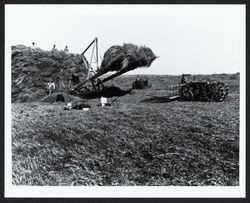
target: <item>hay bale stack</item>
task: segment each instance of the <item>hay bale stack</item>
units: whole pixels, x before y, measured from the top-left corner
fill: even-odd
[[[154,54],[150,48],[143,46],[138,46],[131,44],[125,44],[122,46],[117,45],[111,47],[105,52],[103,60],[101,64],[101,68],[98,70],[101,72],[115,71],[119,71],[123,69],[130,70],[132,70],[141,67],[149,67],[153,61],[157,58]]]
[[[39,48],[33,49],[20,44],[16,46],[12,46],[12,51],[11,55],[12,61],[12,102],[17,102],[38,101],[43,98],[47,94],[45,90],[46,88],[46,83],[51,80],[56,83],[56,87],[58,87],[60,82],[66,84],[68,75],[67,74],[68,70],[75,68],[75,74],[79,75],[80,79],[85,79],[87,72],[87,66],[86,68],[82,60],[86,60],[84,57],[78,54],[66,54],[65,52],[56,50],[52,51],[45,51]],[[60,74],[62,70],[63,74]]]

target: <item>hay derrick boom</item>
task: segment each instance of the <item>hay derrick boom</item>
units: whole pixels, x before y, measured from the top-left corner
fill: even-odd
[[[97,44],[98,42],[96,37],[82,53],[83,56],[87,50],[93,45],[93,48],[90,62],[88,65],[88,75],[85,81],[76,86],[69,94],[73,94],[84,97],[84,94],[91,93],[91,94],[95,91],[101,91],[105,88],[103,84],[104,83],[125,73],[140,67],[149,67],[153,61],[157,58],[152,51],[152,50],[147,47],[143,46],[138,46],[131,44],[125,44],[121,46],[118,45],[110,47],[105,53],[100,67],[98,67],[98,48]],[[92,58],[96,59],[96,70],[95,72],[91,66]],[[117,72],[103,79],[98,78],[109,72],[113,72],[114,71]],[[89,82],[91,87],[92,85],[92,90],[86,87]],[[96,56],[92,56],[95,52]],[[89,73],[92,72],[92,75]]]

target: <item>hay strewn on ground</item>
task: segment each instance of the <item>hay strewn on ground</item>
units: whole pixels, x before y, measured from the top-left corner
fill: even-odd
[[[54,93],[49,95],[44,96],[40,101],[42,102],[46,102],[51,103],[57,102],[61,100],[64,100],[65,102],[69,102],[77,100],[82,100],[78,97],[76,97],[63,92],[56,92],[58,93]]]
[[[105,52],[100,71],[118,71],[122,69],[126,69],[131,70],[141,67],[149,67],[151,64],[156,58],[156,57],[150,48],[143,46],[138,46],[131,44],[125,44],[122,46],[117,45],[111,47]]]
[[[50,79],[57,84],[55,85],[58,89],[60,80],[65,86],[67,82],[67,79],[73,72],[81,78],[85,78],[87,70],[82,60],[86,60],[84,57],[78,54],[66,54],[65,52],[56,50],[52,51],[45,51],[38,48],[34,49],[21,45],[12,46],[12,56],[11,54],[12,62],[12,102],[38,101],[46,95],[46,84]],[[62,84],[60,89],[65,91],[66,86],[65,88]]]
[[[12,144],[13,148],[13,185],[20,185],[114,185],[130,185],[147,186],[162,185],[166,186],[175,185],[184,186],[209,185],[230,186],[239,184],[239,110],[236,99],[230,97],[230,101],[215,104],[209,103],[205,105],[201,102],[144,103],[138,106],[138,104],[128,103],[118,100],[115,107],[100,108],[93,106],[90,111],[86,112],[74,110],[68,111],[63,111],[63,105],[32,103],[13,104],[12,114],[13,122],[12,132],[13,138]],[[131,96],[127,95],[127,100],[134,100]]]
[[[63,110],[64,104],[50,104],[41,102],[37,103],[16,103],[12,104],[12,175],[14,185],[85,185],[130,186],[135,185],[144,186],[169,185],[180,186],[230,186],[239,185],[239,78],[231,80],[231,75],[220,74],[207,76],[203,75],[197,76],[197,79],[207,78],[219,80],[228,84],[230,91],[229,98],[220,103],[200,102],[177,102],[152,101],[147,103],[143,102],[150,95],[165,96],[168,92],[164,89],[168,85],[173,85],[180,81],[181,76],[148,76],[153,85],[152,89],[136,90],[136,94],[132,95],[128,94],[120,98],[111,106],[102,108],[97,106],[100,101],[96,99],[90,101],[91,109],[87,111],[72,110],[68,111]],[[128,88],[136,76],[126,75],[115,79],[114,83],[121,84]]]

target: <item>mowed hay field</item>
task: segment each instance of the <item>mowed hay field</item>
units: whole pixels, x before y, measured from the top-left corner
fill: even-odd
[[[87,101],[91,106],[90,111],[75,110],[63,111],[64,103],[48,103],[42,102],[20,103],[12,103],[12,164],[13,184],[18,185],[109,185],[130,186],[134,185],[145,186],[168,186],[172,185],[179,186],[215,185],[226,186],[239,185],[239,75],[222,75],[196,76],[196,79],[210,78],[219,80],[229,85],[229,97],[223,102],[216,103],[200,102],[164,102],[164,98],[168,93],[165,86],[177,84],[180,80],[180,76],[148,76],[149,82],[152,83],[152,88],[143,90],[135,90],[130,94],[121,97],[109,107],[97,107],[98,98]],[[130,87],[136,76],[122,76],[111,82],[116,85],[125,89]],[[153,99],[148,95],[160,96]],[[116,97],[109,99],[110,103]]]

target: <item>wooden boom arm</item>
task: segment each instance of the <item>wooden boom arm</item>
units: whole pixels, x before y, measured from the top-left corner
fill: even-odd
[[[102,83],[104,83],[110,80],[123,74],[131,70],[134,70],[132,69],[121,69],[121,70],[99,81]],[[94,75],[88,79],[76,86],[75,88],[77,88],[84,85],[86,83],[90,81],[92,81],[100,76],[105,74],[106,73],[110,71],[108,70],[102,70],[98,72]]]
[[[121,69],[121,70],[113,74],[102,80],[100,81],[103,83],[108,81],[116,77],[118,77],[118,76],[127,72],[131,70],[129,69]]]

